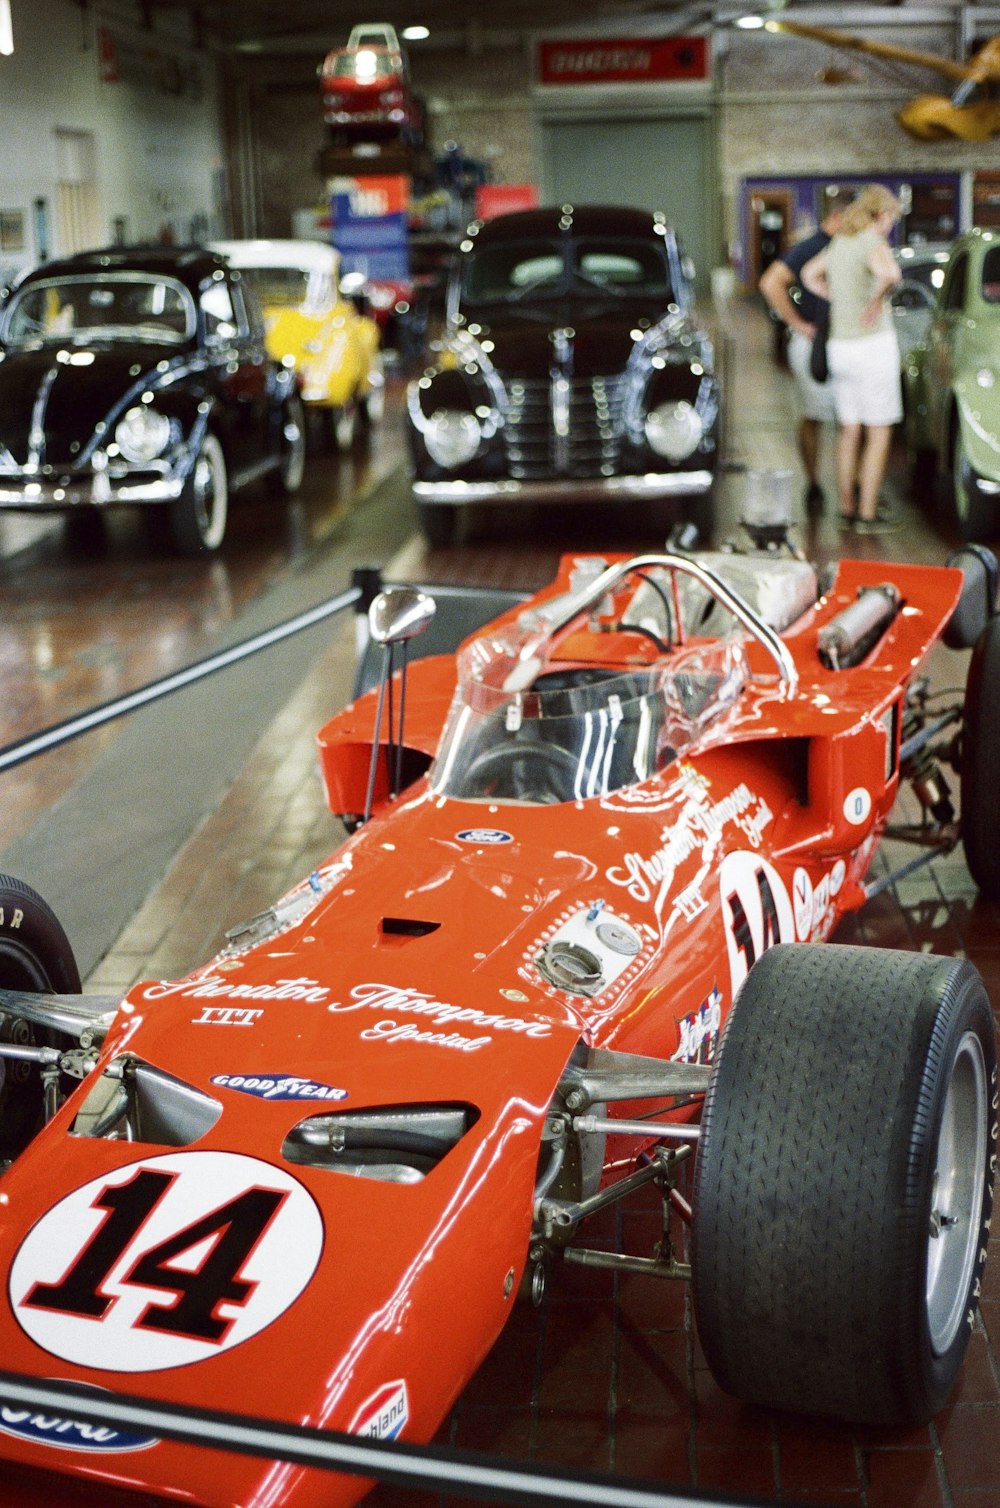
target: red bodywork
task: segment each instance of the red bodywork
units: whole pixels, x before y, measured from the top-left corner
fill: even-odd
[[[824,939],[863,899],[862,880],[896,794],[901,696],[956,605],[962,577],[955,570],[845,562],[830,591],[783,633],[799,676],[798,690],[782,686],[760,644],[747,645],[751,679],[733,706],[681,755],[646,780],[603,796],[545,805],[445,799],[420,775],[392,802],[382,757],[372,819],[289,898],[288,924],[263,941],[231,946],[183,981],[141,983],[130,991],[102,1048],[96,1074],[127,1053],[193,1087],[220,1107],[215,1123],[183,1145],[69,1134],[95,1076],[84,1082],[2,1178],[0,1248],[6,1277],[5,1366],[13,1371],[320,1426],[429,1440],[507,1321],[525,1265],[545,1114],[576,1045],[706,1062],[746,968],[771,942]],[[0,1456],[48,1470],[136,1487],[204,1506],[354,1503],[371,1484],[167,1443],[87,1452],[73,1432],[40,1443],[17,1436],[0,1410]],[[290,1161],[281,1151],[292,1128],[307,1116],[422,1103],[471,1106],[470,1129],[422,1181],[396,1185]],[[642,941],[607,988],[589,998],[549,983],[535,965],[546,940],[598,905]],[[363,811],[376,703],[374,691],[332,719],[319,734],[323,777],[334,812]],[[852,670],[825,670],[817,654],[818,629],[866,587],[892,580],[905,604],[866,660]],[[409,773],[434,756],[456,682],[450,655],[411,666],[405,728]],[[648,636],[592,631],[583,617],[552,641],[550,663],[647,666],[658,654]],[[641,1144],[621,1136],[603,1176],[632,1162]],[[547,598],[567,591],[573,562],[567,558]],[[266,1088],[297,1074],[288,1098]]]

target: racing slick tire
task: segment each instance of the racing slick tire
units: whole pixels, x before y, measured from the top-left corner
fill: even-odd
[[[297,393],[287,399],[282,408],[281,423],[280,464],[266,475],[265,482],[268,491],[272,496],[287,497],[296,494],[302,485],[306,456],[306,425],[304,405]]]
[[[0,988],[34,992],[79,993],[82,985],[70,941],[52,910],[39,894],[19,879],[0,874]],[[8,1160],[17,1155],[42,1125],[43,1098],[37,1065],[0,1058],[0,1159]],[[0,1039],[23,1045],[55,1045],[55,1034],[5,1016],[0,1016]]]
[[[226,529],[229,496],[227,467],[221,443],[212,432],[207,431],[181,493],[170,506],[170,533],[176,548],[185,555],[200,555],[214,552],[221,545]]]
[[[783,945],[771,948],[751,970],[727,1023],[706,1100],[695,1170],[692,1242],[693,1297],[700,1338],[712,1372],[723,1389],[762,1406],[880,1426],[924,1424],[943,1405],[956,1379],[970,1333],[986,1255],[996,1144],[997,1040],[989,1001],[977,971],[965,960],[838,945]]]
[[[997,843],[997,830],[1000,825],[1000,788],[997,783],[996,765],[1000,744],[1000,618],[993,617],[986,625],[973,650],[967,679],[961,740],[961,834],[967,866],[981,893],[989,900],[1000,900],[1000,850]]]

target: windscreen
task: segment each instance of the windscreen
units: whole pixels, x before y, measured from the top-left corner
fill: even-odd
[[[520,242],[487,244],[471,252],[464,264],[462,298],[463,304],[506,303],[514,305],[557,295],[568,298],[589,299],[598,293],[612,299],[639,296],[668,304],[673,298],[663,238],[627,238],[597,237],[565,240],[555,236]]]
[[[184,286],[172,280],[144,275],[107,274],[91,276],[82,275],[33,281],[14,292],[3,317],[2,340],[9,349],[68,341],[79,344],[99,341],[177,344],[193,337],[196,317],[194,302]]]
[[[525,690],[508,690],[516,681],[517,645],[501,637],[477,641],[459,656],[459,682],[429,781],[434,793],[461,799],[546,804],[601,796],[651,777],[689,747],[700,731],[731,707],[746,680],[741,641],[732,638],[690,647],[648,667],[626,670],[594,665],[543,665]]]

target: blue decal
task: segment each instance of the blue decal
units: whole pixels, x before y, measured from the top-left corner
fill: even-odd
[[[345,1089],[318,1083],[298,1076],[271,1074],[221,1074],[212,1077],[210,1081],[213,1085],[239,1091],[261,1099],[280,1100],[301,1100],[342,1101],[349,1096]]]
[[[0,1404],[0,1432],[33,1443],[86,1452],[104,1453],[136,1451],[161,1443],[155,1435],[124,1431],[107,1426],[86,1423],[9,1404]]]
[[[456,837],[459,841],[472,844],[487,845],[499,845],[513,841],[513,836],[506,831],[483,827],[463,830],[457,833]]]

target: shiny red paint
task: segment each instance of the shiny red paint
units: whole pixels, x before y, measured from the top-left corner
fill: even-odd
[[[262,943],[228,949],[182,981],[139,983],[123,1001],[97,1068],[128,1052],[217,1100],[219,1117],[194,1143],[176,1146],[68,1134],[93,1079],[86,1081],[2,1178],[0,1243],[6,1275],[5,1368],[345,1431],[385,1409],[407,1441],[429,1440],[510,1316],[526,1261],[542,1128],[557,1084],[576,1043],[660,1057],[708,1058],[747,965],[770,942],[824,939],[863,899],[862,880],[896,794],[900,697],[953,611],[962,579],[956,570],[844,563],[832,588],[783,635],[800,677],[797,692],[781,687],[766,653],[751,645],[752,679],[733,708],[677,759],[641,783],[594,798],[548,805],[457,800],[432,794],[423,775],[390,801],[383,743],[374,814],[297,892],[299,918]],[[371,1484],[164,1443],[104,1455],[14,1437],[0,1416],[0,1458],[217,1508],[351,1504]],[[281,1149],[291,1129],[307,1115],[418,1103],[471,1105],[475,1124],[422,1182],[398,1186],[287,1161]],[[598,904],[641,937],[641,946],[609,986],[590,999],[547,982],[534,962],[552,934]],[[234,1227],[210,1219],[249,1189],[263,1204],[252,1249],[230,1263],[200,1307],[228,1329],[222,1339],[182,1340],[187,1360],[161,1347],[161,1330],[194,1304],[181,1270],[203,1274]],[[826,671],[817,657],[818,629],[865,587],[891,578],[906,605],[865,661],[852,670]],[[363,811],[376,702],[372,692],[332,719],[319,734],[323,779],[335,813]],[[455,685],[455,660],[442,656],[412,665],[405,724],[412,769],[433,757]],[[80,1296],[79,1255],[129,1214],[139,1193],[162,1191],[163,1229],[144,1225],[86,1277],[102,1315],[72,1321],[45,1306],[54,1290]],[[552,663],[650,665],[657,650],[636,633],[593,633],[581,619],[551,646]],[[338,1099],[260,1097],[244,1081],[298,1074]],[[119,1339],[88,1364],[76,1352],[114,1324]],[[623,1137],[603,1176],[628,1168],[641,1143]],[[567,558],[546,598],[567,591],[574,562]],[[171,1250],[168,1238],[186,1228],[190,1245]]]

